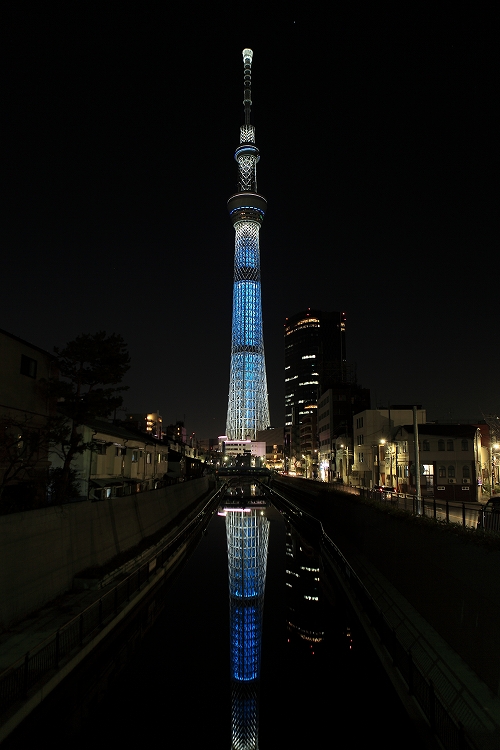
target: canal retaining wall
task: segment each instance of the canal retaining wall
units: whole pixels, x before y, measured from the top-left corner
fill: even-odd
[[[366,557],[448,643],[489,687],[495,695],[500,695],[500,551],[473,542],[473,529],[467,535],[444,529],[441,524],[422,523],[416,518],[410,522],[383,509],[362,502],[354,495],[323,490],[320,483],[295,478],[284,478],[275,482],[276,489],[300,489],[308,510],[323,521],[329,534],[348,560],[352,550],[357,551]]]
[[[86,569],[103,565],[116,556],[133,548],[142,541],[164,528],[208,491],[208,476],[167,487],[125,497],[111,498],[101,502],[81,502],[0,516],[0,592],[0,632],[72,588],[74,577]]]

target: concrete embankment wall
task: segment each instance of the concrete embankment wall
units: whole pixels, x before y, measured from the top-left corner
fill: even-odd
[[[0,517],[0,632],[51,600],[71,589],[75,575],[89,567],[103,565],[118,554],[130,549],[164,527],[208,490],[208,476],[168,487],[122,498],[113,498],[100,502],[85,502],[52,507]]]
[[[329,534],[348,559],[351,546],[360,551],[417,610],[491,689],[494,694],[500,694],[500,552],[477,544],[460,534],[455,535],[425,522],[420,527],[418,519],[411,523],[359,501],[356,496],[335,492],[321,491],[321,484],[293,478],[285,478],[275,483],[276,489],[286,491],[286,487],[301,490],[313,514],[324,520]]]

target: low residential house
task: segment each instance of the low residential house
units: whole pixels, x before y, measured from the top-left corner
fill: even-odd
[[[73,465],[77,472],[80,489],[80,499],[101,500],[110,497],[123,496],[157,488],[168,483],[168,446],[152,437],[100,419],[96,419],[81,427],[83,441],[92,447],[76,458]]]
[[[481,495],[481,432],[476,425],[462,424],[430,424],[418,425],[418,435],[421,491],[423,496],[433,497],[441,501],[477,501]],[[397,489],[402,492],[415,492],[416,484],[415,440],[413,424],[402,426],[396,431],[393,442],[389,445],[390,455],[394,455],[397,467]],[[386,470],[387,456],[383,450],[382,464]]]
[[[48,398],[41,381],[58,376],[56,357],[39,347],[0,329],[0,493],[6,501],[25,507],[32,507],[46,503],[47,472],[50,465],[48,428],[52,417],[56,415],[56,401]]]
[[[396,404],[383,408],[371,409],[360,412],[353,417],[353,460],[351,476],[351,483],[356,486],[371,488],[375,485],[397,486],[398,480],[398,471],[404,470],[399,466],[394,437],[399,427],[403,425],[413,423],[413,405]],[[426,410],[417,404],[416,409],[417,424],[422,425],[426,422]]]

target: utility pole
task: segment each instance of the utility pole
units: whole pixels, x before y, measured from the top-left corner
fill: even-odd
[[[414,443],[415,472],[416,482],[416,515],[422,515],[421,487],[420,482],[420,469],[419,446],[418,421],[417,417],[417,406],[413,405]]]

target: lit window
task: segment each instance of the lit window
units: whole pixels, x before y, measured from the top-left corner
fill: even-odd
[[[446,467],[440,466],[439,469],[439,477],[442,478],[446,477]]]

